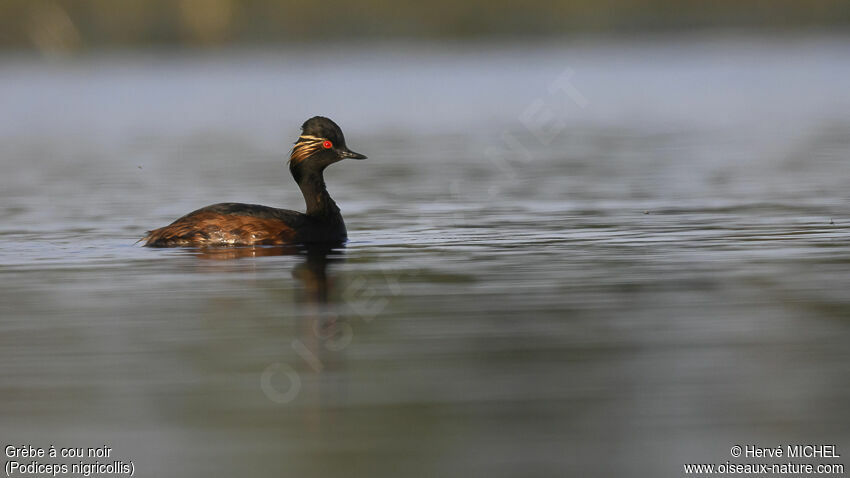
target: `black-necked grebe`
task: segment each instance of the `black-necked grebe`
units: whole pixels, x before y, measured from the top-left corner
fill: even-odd
[[[237,203],[221,203],[208,206],[185,215],[167,226],[150,231],[142,240],[150,247],[249,245],[277,245],[299,243],[341,243],[347,238],[346,228],[339,209],[328,193],[323,178],[323,172],[326,167],[345,158],[366,159],[364,155],[352,151],[347,148],[343,134],[338,125],[328,118],[317,116],[306,121],[301,127],[302,133],[293,147],[289,162],[290,172],[302,191],[306,204],[306,213],[258,205]]]

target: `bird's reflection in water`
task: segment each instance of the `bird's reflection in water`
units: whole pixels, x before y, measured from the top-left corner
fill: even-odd
[[[237,270],[245,271],[244,263],[237,259],[277,256],[293,256],[303,259],[291,270],[291,275],[302,287],[296,291],[294,313],[298,331],[296,337],[282,337],[282,346],[287,348],[282,355],[291,357],[295,351],[296,363],[289,363],[299,376],[299,392],[296,400],[303,406],[304,417],[311,432],[320,433],[334,420],[327,410],[323,411],[323,403],[346,394],[344,374],[337,373],[344,370],[344,348],[350,343],[353,336],[352,327],[340,312],[339,291],[335,290],[333,277],[327,273],[330,265],[343,262],[344,244],[329,244],[329,245],[222,248],[194,249],[190,252],[203,260],[226,261]],[[253,270],[264,266],[260,262],[248,265]],[[271,362],[278,361],[280,357],[274,357]]]
[[[281,256],[297,256],[304,253],[306,246],[287,245],[289,246],[261,246],[239,247],[199,248],[186,248],[185,250],[201,259],[226,261],[231,260],[258,257]]]

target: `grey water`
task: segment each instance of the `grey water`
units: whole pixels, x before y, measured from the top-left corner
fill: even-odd
[[[113,448],[113,457],[134,463],[138,476],[682,476],[683,463],[725,463],[734,444],[833,443],[850,455],[850,240],[850,39],[843,37],[706,37],[512,44],[363,45],[200,52],[102,52],[75,58],[34,59],[6,53],[0,60],[0,424],[4,444]],[[285,164],[300,123],[318,113],[339,122],[352,149],[370,156],[365,162],[345,161],[330,168],[325,179],[350,229],[347,247],[329,251],[269,248],[213,250],[147,249],[133,243],[147,231],[207,204],[234,200],[303,210],[303,202]]]

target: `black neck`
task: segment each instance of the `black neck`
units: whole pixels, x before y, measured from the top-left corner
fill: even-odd
[[[340,211],[336,204],[332,199],[327,191],[323,177],[323,171],[304,171],[295,178],[301,190],[305,200],[307,209],[306,211],[307,215],[325,218],[334,218],[340,216]]]

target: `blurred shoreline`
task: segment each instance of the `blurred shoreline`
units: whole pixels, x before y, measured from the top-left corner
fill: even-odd
[[[543,55],[555,53],[564,49],[589,51],[615,49],[622,52],[647,48],[678,48],[683,41],[692,47],[701,46],[712,49],[742,52],[749,48],[764,46],[776,47],[785,44],[791,47],[804,47],[808,45],[842,44],[850,40],[850,30],[832,29],[773,29],[751,30],[735,28],[717,28],[685,31],[604,32],[579,35],[564,34],[544,37],[442,38],[402,38],[389,41],[374,38],[332,39],[311,42],[287,41],[264,43],[230,43],[212,47],[188,44],[149,44],[127,45],[104,44],[97,47],[67,51],[47,51],[30,48],[0,48],[0,61],[8,64],[19,61],[24,63],[46,61],[50,62],[115,60],[130,62],[150,59],[184,61],[188,59],[198,61],[240,57],[257,59],[282,55],[296,55],[323,61],[337,57],[342,58],[352,51],[372,51],[375,57],[404,53],[415,54],[463,56],[472,55],[485,58],[489,55],[501,56],[506,53],[532,55]]]
[[[371,0],[352,4],[336,1],[323,3],[319,10],[315,4],[270,1],[204,0],[158,1],[128,0],[118,3],[107,1],[6,0],[0,7],[0,51],[41,53],[48,56],[71,55],[93,51],[135,49],[216,49],[224,47],[274,48],[282,45],[335,44],[354,42],[434,42],[533,43],[548,39],[576,40],[612,37],[616,39],[675,34],[712,35],[743,32],[774,36],[818,33],[841,34],[850,32],[850,3],[832,0],[753,2],[712,2],[657,0],[609,0],[605,2],[573,1],[488,2],[474,0],[460,4],[438,1],[425,4],[400,4]]]

